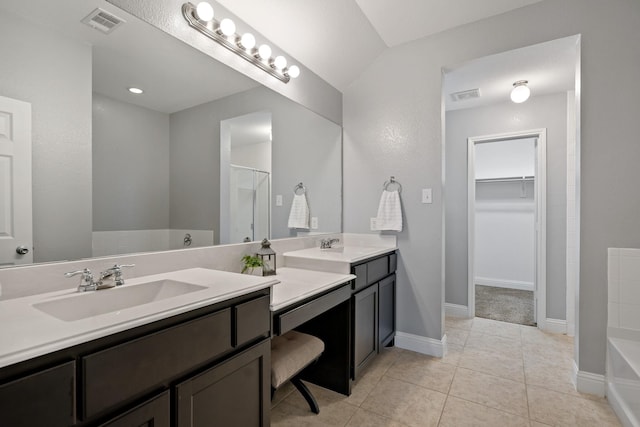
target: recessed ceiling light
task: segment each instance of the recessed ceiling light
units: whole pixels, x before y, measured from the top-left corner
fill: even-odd
[[[130,87],[128,88],[129,92],[130,92],[134,94],[142,94],[144,91],[142,89],[134,87]]]

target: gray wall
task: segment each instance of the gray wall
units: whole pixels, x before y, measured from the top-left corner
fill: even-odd
[[[566,93],[543,96],[532,96],[526,103],[516,104],[510,102],[479,108],[450,111],[446,113],[445,182],[447,193],[445,208],[445,302],[467,306],[468,257],[467,232],[467,138],[473,137],[543,128],[547,128],[547,254],[546,258],[547,272],[547,318],[566,319],[566,220],[567,110]]]
[[[139,230],[162,229],[169,229],[169,143],[170,139],[169,126],[169,115],[116,100],[94,92],[93,102],[93,231]]]
[[[443,258],[443,229],[442,152],[441,67],[504,51],[575,34],[582,34],[581,115],[581,195],[579,314],[577,320],[578,366],[581,371],[603,374],[605,367],[607,302],[606,276],[607,247],[640,247],[640,198],[634,197],[640,177],[640,146],[637,142],[637,101],[640,97],[640,59],[635,54],[640,43],[640,3],[636,0],[613,0],[605,3],[600,0],[547,0],[527,7],[441,33],[385,51],[344,93],[345,231],[350,232],[367,231],[369,218],[375,213],[381,183],[393,173],[403,185],[404,206],[407,227],[397,236],[401,255],[398,288],[398,330],[439,339],[442,335],[442,305],[444,301]],[[419,192],[420,187],[434,187],[434,205],[420,205]]]
[[[170,116],[171,142],[171,228],[215,229],[215,243],[219,243],[220,201],[220,121],[258,111],[271,111],[272,118],[272,236],[281,237],[290,236],[290,231],[286,226],[295,185],[302,180],[309,191],[307,195],[313,216],[318,216],[321,229],[328,231],[341,231],[341,127],[264,87],[261,87],[175,113]],[[276,194],[283,194],[283,206],[276,208],[274,200]]]
[[[64,259],[75,259],[91,256],[91,47],[33,26],[19,18],[2,13],[0,20],[0,95],[32,103],[33,234],[34,240],[34,262],[41,262]]]
[[[168,33],[234,69],[246,75],[277,92],[301,104],[336,123],[342,124],[342,93],[316,75],[293,58],[287,55],[290,64],[297,63],[301,70],[301,76],[286,84],[258,68],[236,54],[226,49],[189,27],[183,17],[181,11],[184,0],[106,0],[113,4]],[[283,51],[255,30],[251,29],[243,23],[242,19],[229,12],[221,5],[211,0],[216,15],[234,19],[238,26],[251,31],[257,39],[269,43],[275,51]]]

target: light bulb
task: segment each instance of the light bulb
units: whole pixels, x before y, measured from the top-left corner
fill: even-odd
[[[524,80],[515,82],[513,85],[514,87],[512,90],[510,95],[511,99],[514,103],[523,103],[529,98],[530,94],[530,90],[527,85],[528,81]]]
[[[129,86],[128,91],[134,94],[142,94],[144,91],[142,89],[134,87],[130,87]]]
[[[226,36],[230,36],[234,34],[235,34],[236,27],[234,22],[230,19],[228,18],[224,18],[220,23],[220,32]]]
[[[287,63],[287,61],[285,57],[281,56],[276,56],[273,61],[273,65],[276,69],[281,70],[282,70],[286,67]]]
[[[258,50],[258,54],[261,59],[268,59],[271,55],[272,51],[269,45],[264,44],[260,46]]]
[[[255,37],[250,33],[246,33],[244,34],[243,34],[239,42],[239,46],[244,49],[248,51],[249,51],[255,47],[256,41]]]
[[[287,69],[286,74],[287,74],[292,78],[297,78],[300,74],[300,70],[298,66],[294,65],[292,65]]]
[[[205,2],[200,2],[196,7],[196,15],[199,20],[206,22],[208,22],[212,20],[214,16],[214,11],[212,7],[209,3]]]

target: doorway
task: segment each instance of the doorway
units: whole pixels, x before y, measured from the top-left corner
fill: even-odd
[[[468,294],[470,315],[534,326],[538,318],[544,319],[546,258],[546,128],[528,131],[468,138]]]

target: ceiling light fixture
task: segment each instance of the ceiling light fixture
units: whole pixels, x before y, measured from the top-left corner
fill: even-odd
[[[230,18],[221,19],[219,22],[215,20],[213,7],[208,2],[201,2],[196,6],[189,2],[183,4],[182,9],[183,16],[191,27],[235,53],[254,65],[285,83],[289,82],[291,78],[297,78],[300,74],[300,68],[294,64],[287,68],[287,59],[283,56],[271,57],[272,51],[268,45],[262,44],[255,52],[256,40],[252,34],[246,33],[241,36],[237,35],[235,23]]]
[[[142,89],[134,87],[130,87],[129,86],[128,91],[134,94],[142,94],[144,91]]]
[[[520,80],[513,83],[513,88],[510,95],[511,99],[514,103],[522,103],[526,101],[530,96],[530,90],[527,85],[529,81],[525,80]]]

